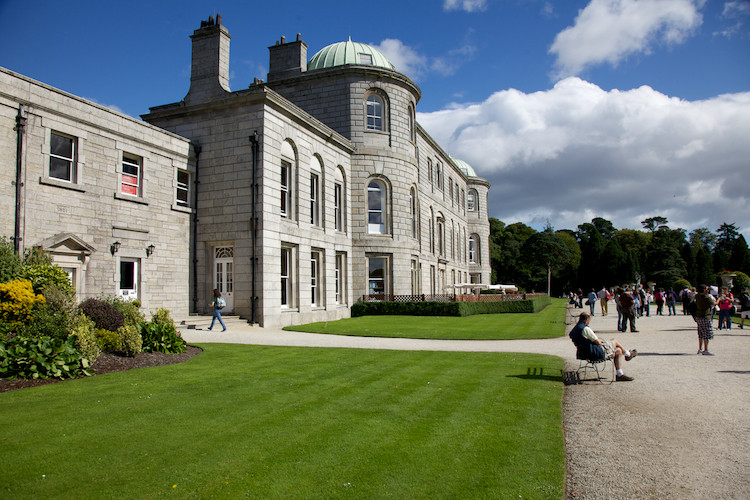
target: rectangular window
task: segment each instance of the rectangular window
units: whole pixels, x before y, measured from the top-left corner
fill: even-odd
[[[379,295],[386,294],[388,289],[388,283],[387,279],[389,271],[388,266],[388,257],[380,256],[376,257],[370,257],[368,260],[368,295]]]
[[[292,200],[291,183],[292,181],[291,163],[282,160],[281,165],[281,198],[280,200],[281,216],[287,218],[292,218]]]
[[[142,167],[143,161],[140,157],[123,153],[121,179],[121,193],[125,195],[134,196],[138,197],[142,196],[141,192],[142,180]]]
[[[311,174],[310,183],[310,202],[311,218],[310,223],[315,226],[320,226],[319,215],[319,178],[317,174]]]
[[[344,214],[343,205],[343,186],[337,182],[334,186],[334,208],[335,230],[338,231],[344,231],[344,222],[343,218]]]
[[[320,305],[320,252],[312,252],[310,255],[310,304],[314,307]]]
[[[337,304],[346,304],[346,253],[336,253],[335,262],[335,299]]]
[[[191,203],[190,202],[191,175],[189,172],[182,170],[178,170],[177,173],[176,198],[176,205],[182,207],[190,207]]]
[[[282,308],[286,308],[293,307],[293,248],[289,247],[281,247],[281,304]]]
[[[76,152],[77,141],[75,138],[52,132],[51,135],[49,173],[49,177],[73,183],[75,183],[77,178],[76,165],[76,160],[77,150]]]
[[[411,291],[412,295],[416,295],[420,293],[419,278],[419,268],[417,259],[413,258],[411,261]]]

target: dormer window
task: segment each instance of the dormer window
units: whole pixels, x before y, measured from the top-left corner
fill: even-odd
[[[373,59],[371,54],[361,53],[359,53],[359,60],[360,64],[365,65],[373,65]]]

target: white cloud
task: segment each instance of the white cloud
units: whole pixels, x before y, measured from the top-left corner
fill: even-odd
[[[479,175],[491,181],[490,215],[509,223],[518,221],[543,226],[548,218],[554,227],[572,229],[596,216],[607,218],[620,228],[640,228],[640,221],[651,216],[666,216],[671,226],[689,229],[705,225],[714,231],[722,222],[737,222],[746,236],[750,235],[750,149],[747,133],[750,128],[750,92],[724,95],[701,101],[687,101],[665,95],[647,86],[625,91],[617,90],[606,91],[574,76],[558,82],[551,90],[526,94],[516,90],[498,91],[482,103],[458,106],[433,113],[419,113],[418,120],[446,151],[472,165]]]
[[[659,43],[678,44],[685,40],[703,22],[699,9],[705,4],[705,0],[592,0],[589,4],[579,12],[574,25],[565,29],[557,35],[549,51],[556,56],[556,78],[577,75],[590,66],[606,63],[615,66],[624,59],[634,54],[649,53],[653,45]]]
[[[425,73],[428,68],[428,61],[427,57],[419,53],[414,49],[404,44],[399,39],[385,39],[379,44],[371,44],[383,53],[394,65],[398,71],[407,75],[414,79],[418,79]]]
[[[486,10],[487,6],[487,0],[444,0],[443,9],[447,11],[456,10],[464,10],[468,12],[482,11]]]
[[[715,35],[719,35],[731,38],[746,31],[744,27],[747,20],[750,16],[750,1],[745,0],[743,1],[733,1],[725,2],[721,16],[721,18],[733,23],[714,33]]]
[[[379,50],[393,63],[397,70],[405,74],[414,80],[419,80],[431,73],[436,73],[442,76],[449,76],[455,74],[462,65],[473,58],[476,51],[476,47],[467,42],[455,49],[448,51],[445,55],[429,58],[397,39],[385,39],[379,44],[370,44]]]

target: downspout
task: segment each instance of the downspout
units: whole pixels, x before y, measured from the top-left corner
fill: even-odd
[[[252,231],[251,236],[252,240],[251,249],[251,283],[252,289],[251,294],[251,315],[250,324],[256,324],[256,306],[258,297],[256,293],[256,266],[257,260],[256,253],[257,231],[256,199],[257,183],[257,161],[259,145],[258,140],[258,132],[255,130],[253,135],[249,137],[252,145],[252,173],[251,196],[251,217]]]
[[[196,160],[195,163],[195,170],[193,212],[192,250],[193,252],[193,309],[194,314],[198,312],[198,286],[197,273],[198,267],[197,246],[198,212],[198,191],[199,181],[198,177],[199,171],[199,158],[202,148],[197,142],[193,142]]]
[[[23,115],[24,110],[23,105],[19,105],[18,113],[16,119],[17,144],[16,155],[16,169],[15,192],[15,220],[13,241],[15,254],[20,256],[21,248],[21,229],[22,207],[23,183],[23,139],[25,132],[26,119]]]

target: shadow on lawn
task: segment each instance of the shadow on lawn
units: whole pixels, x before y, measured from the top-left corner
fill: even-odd
[[[553,381],[558,382],[563,381],[564,374],[562,370],[548,370],[547,374],[544,373],[544,368],[533,368],[529,367],[526,374],[514,375],[508,375],[508,377],[514,378],[525,379],[542,380]],[[558,375],[554,373],[559,372]]]

